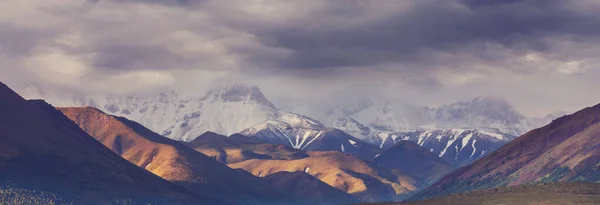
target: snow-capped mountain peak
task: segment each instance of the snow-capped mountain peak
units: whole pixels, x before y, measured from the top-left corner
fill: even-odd
[[[241,131],[249,127],[279,116],[280,112],[262,93],[256,86],[233,83],[214,87],[205,93],[173,91],[152,94],[140,95],[80,95],[72,94],[58,95],[31,87],[28,91],[28,98],[39,98],[46,99],[52,104],[62,106],[92,106],[112,115],[122,116],[138,122],[152,130],[165,136],[177,140],[190,141],[207,131],[211,131],[225,135],[230,135]]]
[[[228,84],[220,85],[214,87],[208,91],[206,93],[202,99],[203,100],[211,102],[221,101],[224,102],[237,102],[248,103],[252,102],[255,103],[262,104],[268,107],[275,108],[275,106],[268,100],[257,86],[249,85],[238,83],[232,83]]]
[[[279,121],[284,122],[288,124],[296,127],[311,128],[321,129],[326,126],[316,120],[303,115],[302,115],[295,113],[285,113],[278,118]]]
[[[321,123],[305,116],[293,113],[285,113],[275,119],[266,121],[260,124],[251,127],[241,132],[240,134],[251,137],[257,138],[272,144],[282,144],[297,149],[304,150],[327,151],[335,150],[354,155],[368,159],[374,157],[376,151],[376,147],[370,145],[342,131],[333,128],[327,127]]]

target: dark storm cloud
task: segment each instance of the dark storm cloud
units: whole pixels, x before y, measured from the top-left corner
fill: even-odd
[[[163,46],[159,45],[112,45],[95,49],[98,54],[94,59],[92,63],[93,67],[115,70],[125,70],[148,69],[154,69],[159,70],[172,68],[174,66],[186,62],[187,59],[173,53]]]
[[[198,86],[216,78],[239,79],[258,84],[283,98],[294,94],[296,98],[305,98],[319,91],[321,96],[327,96],[329,92],[355,87],[368,87],[365,92],[377,92],[408,99],[436,101],[459,100],[475,95],[497,94],[511,99],[544,98],[546,102],[565,102],[551,107],[579,107],[582,103],[595,101],[588,87],[599,87],[600,25],[600,2],[596,0],[376,0],[308,0],[304,1],[256,0],[24,0],[20,1],[0,1],[0,81],[26,82],[22,79],[46,85],[54,84],[75,89],[113,91],[126,89],[132,92],[142,89],[151,90],[156,86],[169,87],[183,81],[182,88]],[[534,101],[521,100],[522,107],[536,109]],[[579,104],[557,99],[584,99]],[[561,94],[547,94],[547,89]],[[132,81],[144,81],[133,86]],[[356,93],[344,92],[355,97]],[[548,81],[557,83],[548,86]]]
[[[416,1],[409,10],[395,12],[376,20],[367,21],[350,26],[338,26],[321,23],[329,18],[348,16],[348,18],[340,18],[338,23],[343,24],[361,19],[361,15],[365,15],[361,7],[369,6],[364,3],[332,4],[322,12],[323,16],[315,15],[308,17],[297,25],[286,25],[279,27],[251,28],[261,39],[264,44],[280,47],[293,51],[292,55],[281,60],[280,68],[323,68],[357,66],[365,67],[388,63],[430,64],[439,62],[432,62],[431,55],[435,52],[462,53],[471,55],[486,61],[501,61],[503,56],[498,56],[494,53],[489,53],[483,45],[490,44],[502,46],[511,52],[522,54],[532,51],[545,53],[552,52],[552,42],[548,42],[547,38],[564,38],[574,41],[592,41],[597,44],[600,31],[600,9],[597,4],[590,3],[591,8],[585,8],[584,1],[536,0],[520,1],[482,0],[448,1],[426,0]],[[376,5],[379,1],[368,1]]]
[[[29,29],[21,28],[17,25],[11,24],[13,23],[0,22],[0,53],[3,53],[12,57],[21,57],[26,55],[31,52],[36,46],[47,42],[47,36],[57,35],[54,33],[38,32],[34,29]]]

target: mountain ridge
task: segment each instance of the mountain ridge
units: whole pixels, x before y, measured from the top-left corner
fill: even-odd
[[[461,168],[449,174],[433,185],[417,195],[414,199],[422,199],[465,191],[509,185],[516,185],[540,182],[573,181],[595,182],[600,181],[600,166],[600,145],[600,104],[585,108],[572,114],[557,119],[545,126],[531,131],[519,137],[474,163]],[[544,167],[531,167],[537,164]],[[558,156],[568,157],[563,158]]]

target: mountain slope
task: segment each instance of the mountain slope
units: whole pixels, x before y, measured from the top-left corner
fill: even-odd
[[[377,138],[384,139],[380,143],[381,148],[388,148],[399,142],[406,140],[413,141],[427,150],[434,153],[448,162],[453,165],[459,167],[467,165],[499,148],[515,138],[509,135],[483,131],[472,129],[450,129],[448,130],[418,130],[405,132],[389,133],[383,132],[378,134]]]
[[[338,189],[358,197],[364,201],[382,201],[397,200],[405,198],[412,193],[423,188],[426,185],[417,178],[405,173],[400,170],[394,170],[384,169],[353,156],[351,156],[334,151],[310,151],[308,157],[297,159],[287,160],[253,159],[227,165],[233,168],[241,168],[257,176],[265,177],[275,173],[283,171],[292,172],[305,172]]]
[[[455,169],[453,166],[436,155],[413,142],[409,141],[401,141],[391,148],[385,151],[374,159],[373,163],[386,168],[402,170],[414,176],[418,177],[429,184],[433,183],[442,177]]]
[[[377,154],[378,150],[376,147],[355,138],[342,131],[328,127],[317,121],[308,117],[293,113],[287,113],[273,120],[269,120],[245,130],[239,134],[259,139],[268,143],[275,144],[282,144],[292,148],[310,151],[338,151],[361,157],[363,159],[371,160]]]
[[[309,156],[303,151],[288,147],[284,145],[268,144],[255,138],[247,137],[243,135],[237,134],[227,137],[211,132],[206,132],[192,141],[186,144],[190,147],[211,157],[222,163],[226,164],[239,162],[251,159],[277,159],[281,160],[294,159],[298,159]]]
[[[293,195],[297,198],[302,199],[304,203],[308,204],[331,205],[357,203],[358,199],[346,193],[336,189],[322,182],[318,179],[304,172],[278,172],[265,177],[264,178],[267,182],[282,191],[289,194]]]
[[[275,203],[280,204],[287,203],[287,199],[282,194],[259,179],[247,173],[233,170],[190,148],[176,141],[161,136],[132,121],[119,117],[111,116],[93,107],[84,107],[82,108],[59,108],[64,114],[78,124],[82,129],[127,160],[167,180],[181,184],[196,192],[210,195],[237,204],[262,204]]]
[[[0,185],[8,185],[14,188],[46,192],[57,195],[67,201],[86,204],[93,203],[113,203],[117,200],[129,199],[136,203],[175,204],[179,202],[217,204],[225,203],[205,195],[194,194],[183,188],[170,183],[126,161],[89,136],[71,121],[51,106],[41,101],[26,101],[0,82],[0,149]]]
[[[466,191],[509,185],[516,185],[540,182],[573,181],[596,182],[600,181],[600,124],[600,104],[595,106],[586,108],[571,115],[562,117],[541,128],[533,130],[517,138],[496,151],[481,159],[448,175],[438,182],[415,197],[415,199],[425,198]]]

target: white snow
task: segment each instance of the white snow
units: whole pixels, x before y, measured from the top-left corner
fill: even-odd
[[[304,149],[309,146],[312,142],[319,138],[323,133],[323,131],[319,131],[317,135],[310,141],[305,145],[301,148]]]
[[[458,145],[459,144],[455,145],[455,154],[456,152],[455,156],[455,160],[457,160],[458,159],[459,151]]]
[[[467,147],[467,145],[472,137],[473,137],[473,133],[469,133],[469,134],[464,137],[463,137],[461,146],[460,150],[462,150],[466,145]]]
[[[356,142],[352,140],[348,140],[351,145],[356,146]]]
[[[382,140],[380,145],[378,146],[381,148],[383,148],[384,145],[387,139],[388,138],[386,138]]]
[[[151,165],[155,158],[156,157],[152,157],[151,161],[144,167],[146,169]]]
[[[495,133],[484,131],[478,131],[482,134],[490,136],[500,140],[504,139],[506,138],[502,135],[497,133]]]
[[[471,144],[473,150],[472,153],[469,158],[472,158],[473,156],[476,152],[476,148],[475,144],[477,140],[475,138]]]
[[[306,141],[306,139],[310,136],[311,132],[310,130],[307,130],[302,138],[302,142],[301,140],[300,145],[303,145]],[[298,141],[298,138],[295,140]]]
[[[450,146],[455,142],[458,138],[465,130],[459,129],[454,129],[450,131],[455,134],[448,140],[445,148],[440,152],[439,156],[442,157]]]
[[[320,123],[307,117],[292,113],[286,113],[275,119],[266,121],[242,131],[239,133],[248,136],[253,136],[271,143],[286,144],[293,148],[303,150],[310,146],[313,142],[321,137],[328,128],[324,126]]]

